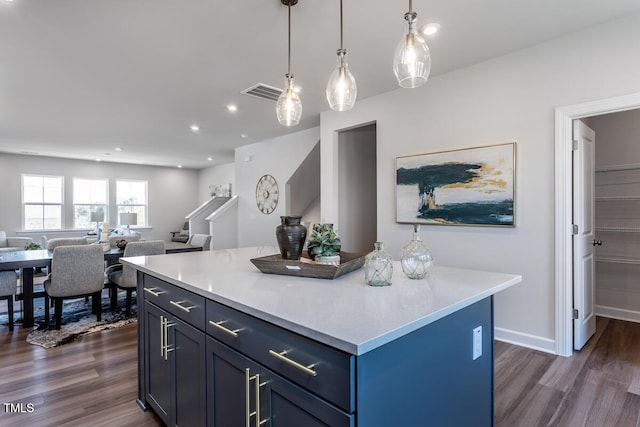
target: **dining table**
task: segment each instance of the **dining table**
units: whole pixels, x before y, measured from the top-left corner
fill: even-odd
[[[16,300],[23,300],[23,317],[22,324],[24,328],[33,327],[34,323],[34,268],[45,268],[50,269],[53,252],[41,249],[39,250],[25,250],[6,252],[0,253],[0,271],[8,271],[21,270],[21,283],[22,293],[17,295]],[[169,254],[174,253],[202,251],[202,247],[189,245],[176,242],[165,242],[165,253]],[[112,248],[104,253],[104,258],[107,265],[117,263],[124,253],[123,249],[116,248]]]

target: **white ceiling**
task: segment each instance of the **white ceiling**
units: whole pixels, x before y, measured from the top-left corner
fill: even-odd
[[[339,0],[301,0],[292,9],[292,71],[302,89],[303,119],[298,127],[284,128],[276,122],[275,103],[240,95],[240,91],[260,82],[282,88],[287,64],[287,8],[278,0],[0,0],[0,151],[84,159],[197,168],[233,161],[233,151],[236,147],[319,125],[319,113],[328,109],[324,93],[339,47]],[[432,55],[432,77],[598,24],[640,12],[639,0],[414,0],[419,23],[440,22],[441,32],[427,39]],[[358,100],[397,88],[391,65],[394,48],[403,33],[408,0],[344,0],[345,42],[350,66],[358,84]],[[239,110],[230,114],[225,106],[233,102]],[[196,134],[188,129],[194,122],[202,129]]]

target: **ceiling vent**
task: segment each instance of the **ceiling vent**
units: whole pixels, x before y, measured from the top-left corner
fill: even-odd
[[[276,102],[282,92],[282,90],[278,88],[270,86],[260,83],[257,84],[246,89],[241,91],[241,93],[246,95],[265,100],[272,101]]]

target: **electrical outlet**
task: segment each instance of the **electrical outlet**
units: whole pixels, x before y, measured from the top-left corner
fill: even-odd
[[[472,334],[473,332],[473,360],[475,360],[479,358],[482,354],[482,326],[477,326],[479,327],[474,328]]]

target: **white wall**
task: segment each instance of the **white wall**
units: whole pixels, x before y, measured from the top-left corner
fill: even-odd
[[[25,173],[63,176],[65,181],[65,212],[68,229],[72,227],[73,204],[72,181],[74,177],[91,178],[109,178],[109,186],[112,197],[111,215],[110,224],[115,227],[116,223],[115,190],[116,180],[120,178],[148,180],[149,229],[142,230],[143,239],[151,239],[170,240],[170,231],[179,230],[184,222],[184,217],[197,203],[197,171],[193,170],[124,164],[63,159],[47,157],[28,156],[0,153],[0,230],[5,230],[8,235],[14,235],[22,228],[21,189],[21,175]],[[62,232],[37,232],[20,235],[32,237],[38,242],[41,235],[46,234],[48,238],[75,235],[85,235],[86,231],[66,230]]]
[[[210,191],[209,186],[214,185],[230,183],[232,184],[232,195],[237,194],[235,187],[235,163],[228,163],[226,164],[216,165],[199,171],[198,178],[198,204],[193,206],[185,215],[195,209],[210,198]]]
[[[238,210],[238,247],[262,245],[277,245],[275,234],[275,229],[280,223],[280,215],[286,215],[285,184],[319,140],[319,127],[237,148],[235,152],[236,174],[235,180],[237,193],[239,197]],[[268,215],[262,213],[256,208],[255,191],[257,182],[263,174],[271,174],[278,183],[280,196],[278,204],[274,212]]]
[[[517,145],[516,178],[516,228],[493,228],[437,226],[423,227],[423,238],[432,251],[438,264],[517,273],[525,277],[522,283],[497,295],[495,308],[496,336],[551,351],[555,350],[554,251],[554,122],[554,108],[631,93],[640,92],[640,16],[636,15],[470,67],[433,78],[423,87],[412,90],[398,90],[357,102],[353,110],[340,113],[328,111],[321,115],[322,218],[337,219],[339,189],[337,183],[337,131],[373,121],[377,122],[378,172],[378,237],[396,260],[411,236],[411,226],[395,223],[394,159],[401,156],[515,141]]]

